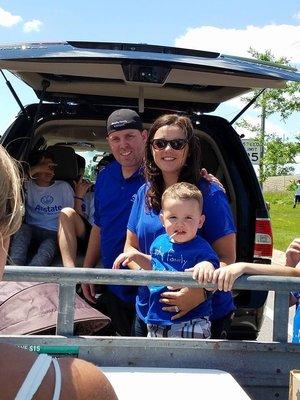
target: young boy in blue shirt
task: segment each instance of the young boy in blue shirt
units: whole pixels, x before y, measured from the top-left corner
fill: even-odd
[[[197,235],[197,231],[201,228],[206,218],[202,213],[203,203],[202,195],[197,187],[189,183],[181,182],[173,185],[166,189],[162,197],[162,210],[160,216],[161,221],[166,230],[166,234],[158,236],[151,245],[149,256],[136,250],[121,254],[114,263],[114,268],[118,268],[121,264],[126,265],[131,261],[135,261],[142,269],[162,271],[185,271],[191,269],[197,264],[201,263],[198,268],[203,277],[203,282],[211,281],[215,268],[219,268],[219,261],[217,255],[211,247],[204,239]],[[197,338],[210,338],[210,331],[211,297],[208,297],[205,301],[177,320],[172,320],[172,314],[163,310],[160,302],[161,294],[167,289],[162,286],[151,286],[148,311],[145,321],[147,323],[148,337],[174,337]]]

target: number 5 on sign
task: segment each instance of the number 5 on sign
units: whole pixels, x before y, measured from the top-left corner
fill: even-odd
[[[258,165],[260,161],[261,149],[261,147],[259,143],[249,139],[244,139],[246,140],[242,140],[242,142],[249,157],[252,164],[254,165]]]

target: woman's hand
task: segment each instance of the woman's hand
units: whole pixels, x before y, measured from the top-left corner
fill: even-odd
[[[185,287],[180,289],[173,287],[168,287],[168,292],[162,293],[160,301],[163,305],[162,310],[169,312],[176,313],[176,314],[172,316],[171,320],[175,320],[182,317],[194,308],[206,300],[206,297],[203,288],[191,288]]]

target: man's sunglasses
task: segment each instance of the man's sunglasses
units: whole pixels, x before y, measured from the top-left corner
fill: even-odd
[[[162,150],[166,148],[168,144],[175,150],[180,150],[184,148],[187,145],[188,141],[187,139],[174,139],[170,140],[162,139],[154,139],[150,142],[152,146],[152,147],[157,150]]]

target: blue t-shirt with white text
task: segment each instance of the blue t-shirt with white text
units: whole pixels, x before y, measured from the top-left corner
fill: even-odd
[[[151,246],[150,250],[152,270],[156,271],[183,272],[187,269],[192,267],[202,261],[207,261],[212,263],[215,268],[219,268],[219,261],[217,255],[208,243],[202,238],[198,236],[187,242],[183,243],[178,243],[172,242],[166,233],[157,237]],[[144,322],[151,324],[166,325],[170,325],[202,317],[209,317],[211,314],[211,297],[205,301],[180,318],[173,322],[171,318],[174,314],[162,310],[161,304],[159,302],[162,293],[168,289],[164,286],[149,286],[150,295],[149,298],[149,309]]]

